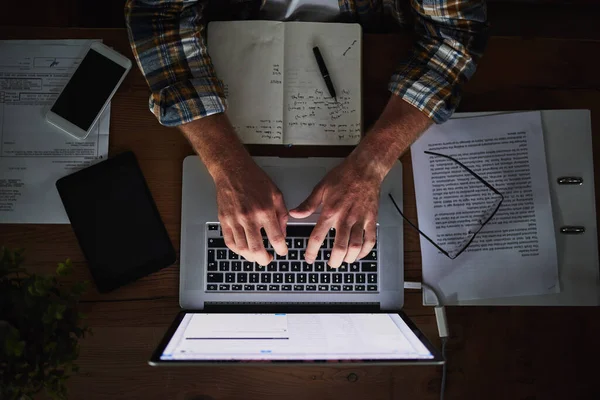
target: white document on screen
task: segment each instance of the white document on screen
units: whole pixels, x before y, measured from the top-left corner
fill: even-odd
[[[558,276],[558,263],[542,125],[540,112],[525,112],[470,118],[455,119],[429,129],[411,148],[417,204],[418,224],[421,230],[444,250],[463,243],[479,226],[484,225],[466,250],[455,259],[450,259],[421,236],[420,240],[422,257],[423,281],[438,291],[444,303],[452,305],[455,301],[529,295],[540,295],[560,292]],[[450,159],[425,153],[425,151],[446,155],[459,161],[478,175],[503,195],[504,199],[497,212],[487,224],[482,223],[494,210],[485,200],[498,195]],[[424,304],[436,304],[432,293],[425,291]]]
[[[96,126],[85,140],[77,140],[45,122],[45,114],[76,68],[92,41],[88,40],[55,40],[51,41],[0,41],[0,223],[69,223],[55,185],[56,180],[92,164],[107,157],[109,133],[110,107],[106,109]]]

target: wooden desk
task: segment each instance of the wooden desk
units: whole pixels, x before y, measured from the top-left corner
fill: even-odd
[[[178,269],[177,264],[109,294],[100,295],[93,288],[84,296],[83,309],[95,334],[82,342],[80,359],[81,373],[69,381],[72,399],[339,399],[435,399],[439,397],[440,369],[435,367],[361,368],[336,366],[291,368],[255,367],[219,368],[151,368],[145,363],[178,310]],[[598,308],[453,307],[448,312],[452,336],[448,349],[449,367],[447,399],[499,399],[600,398],[596,363],[600,359],[600,313]],[[474,79],[466,87],[461,111],[590,108],[595,129],[600,126],[600,76],[595,63],[586,57],[600,53],[600,41],[536,39],[514,39],[495,37],[490,40],[487,52]],[[135,152],[175,247],[179,249],[182,166],[182,160],[193,151],[178,131],[160,126],[147,109],[148,89],[138,69],[134,67],[112,102],[110,148],[111,156],[130,149]],[[56,262],[70,257],[76,266],[75,279],[91,279],[71,228],[67,225],[0,225],[0,244],[26,248],[26,267],[38,272],[53,271]],[[364,111],[366,124],[371,125],[387,100],[387,80],[398,58],[408,50],[410,42],[397,36],[369,36],[365,38]],[[0,39],[103,38],[106,43],[132,58],[125,30],[49,29],[0,28]],[[404,310],[437,345],[435,320],[431,309],[422,306],[420,294],[408,292]],[[283,148],[271,146],[250,148],[254,155],[320,155],[345,156],[348,148]],[[421,273],[418,235],[405,228],[405,275],[407,280],[419,280]],[[405,210],[410,218],[416,218],[415,202],[410,158],[403,156],[405,187],[404,198]],[[593,144],[597,155],[600,141],[596,139]]]

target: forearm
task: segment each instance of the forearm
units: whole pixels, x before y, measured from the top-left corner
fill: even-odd
[[[245,148],[237,136],[226,115],[222,113],[220,113],[190,122],[179,127],[207,168],[214,180],[226,179],[237,173],[242,168],[246,165],[250,156]]]
[[[381,179],[385,177],[396,161],[425,130],[431,126],[432,122],[425,114],[396,95],[392,95],[382,114],[365,137],[351,154],[350,159],[358,165],[368,168],[370,172]]]

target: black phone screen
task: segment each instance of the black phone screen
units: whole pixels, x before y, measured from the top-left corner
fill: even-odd
[[[80,128],[87,131],[124,73],[127,69],[94,50],[90,49],[83,59],[57,100],[50,110]]]

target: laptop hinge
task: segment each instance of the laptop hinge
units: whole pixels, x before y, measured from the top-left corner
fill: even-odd
[[[205,311],[213,313],[347,313],[374,313],[381,312],[380,303],[340,303],[336,304],[326,303],[278,303],[238,302],[234,303],[226,302],[205,302],[204,307]]]

